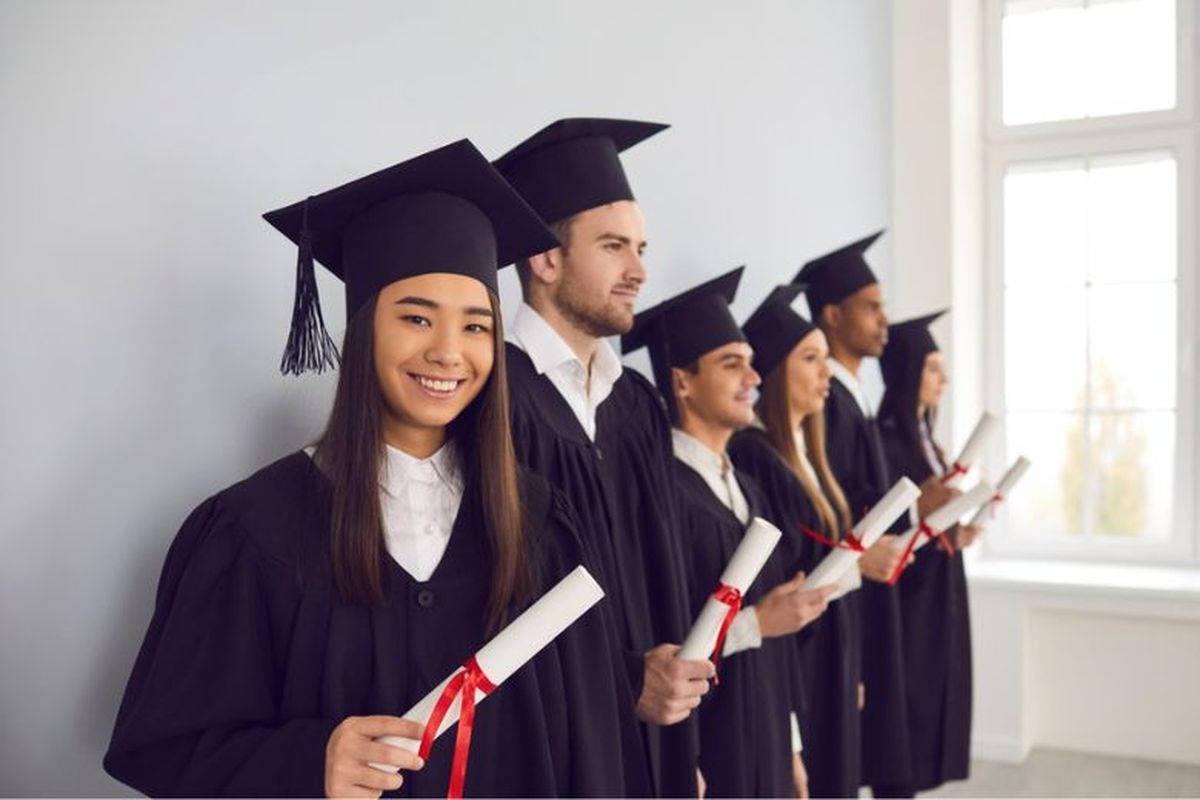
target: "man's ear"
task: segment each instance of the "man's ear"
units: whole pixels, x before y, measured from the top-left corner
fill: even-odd
[[[681,404],[684,398],[690,396],[690,384],[689,375],[685,370],[677,368],[671,368],[671,375],[672,387],[675,394],[676,403]]]
[[[821,309],[820,316],[820,322],[822,326],[830,330],[837,330],[840,324],[842,317],[842,309],[836,304],[828,304]]]
[[[530,278],[532,282],[549,286],[555,284],[561,279],[563,268],[563,253],[561,248],[554,248],[548,251],[531,256],[528,260],[530,265]]]

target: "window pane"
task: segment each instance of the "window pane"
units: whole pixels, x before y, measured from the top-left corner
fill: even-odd
[[[1098,409],[1174,409],[1176,399],[1176,285],[1172,283],[1096,286],[1090,290],[1090,374],[1091,407]]]
[[[1077,414],[1033,414],[1009,413],[1006,420],[1008,461],[1015,460],[1019,454],[1031,459],[1031,468],[1006,504],[1012,531],[1018,535],[1077,534],[1083,531],[1082,506],[1084,443],[1084,416]]]
[[[1067,410],[1084,408],[1086,393],[1086,290],[1081,286],[1047,291],[1040,289],[1010,289],[1005,294],[1005,391],[1007,408],[1011,410]]]
[[[1088,178],[1088,249],[1089,275],[1093,281],[1170,280],[1176,276],[1177,249],[1176,162],[1170,154],[1151,154],[1117,161],[1112,159],[1094,162]]]
[[[1172,108],[1175,104],[1175,0],[1127,0],[1100,2],[1093,0],[1088,7],[1086,16],[1088,116],[1102,116]]]
[[[1135,414],[1096,414],[1090,419],[1089,468],[1088,532],[1099,536],[1168,538],[1170,529],[1173,491],[1175,417],[1172,412]]]
[[[1085,82],[1085,11],[1081,0],[1074,3],[1059,4],[1055,7],[1021,11],[1009,3],[1002,24],[1002,104],[1004,124],[1011,125],[1081,118],[1086,115],[1087,99],[1081,90]]]
[[[1001,46],[1004,124],[1013,125],[1169,109],[1176,104],[1175,0],[1019,0],[1010,0],[1005,5]]]
[[[1075,163],[1035,167],[1021,166],[1008,168],[1004,180],[1004,274],[1006,285],[1034,285],[1043,286],[1082,283],[1085,278],[1088,176],[1083,163]]]

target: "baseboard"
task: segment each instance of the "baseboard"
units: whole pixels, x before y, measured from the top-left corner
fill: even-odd
[[[1029,754],[1029,749],[1018,738],[1009,736],[972,733],[971,757],[975,759],[1008,763],[1022,763]]]

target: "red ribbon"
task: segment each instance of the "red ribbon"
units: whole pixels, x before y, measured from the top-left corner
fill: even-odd
[[[1004,500],[1003,493],[997,492],[990,501],[989,514],[991,519],[995,519],[998,507]]]
[[[473,727],[477,689],[486,696],[497,688],[483,672],[473,655],[463,666],[462,670],[453,676],[439,697],[425,727],[418,752],[419,757],[427,760],[435,738],[443,720],[457,695],[462,692],[461,706],[447,798],[462,798]]]
[[[722,621],[711,658],[715,669],[719,666],[719,661],[725,639],[729,629],[742,606],[743,598],[742,593],[737,588],[721,583],[713,594],[713,598],[729,607]],[[719,673],[714,678],[714,683],[719,685]]]
[[[928,525],[926,521],[922,520],[919,525],[917,534],[912,537],[907,545],[901,558],[888,581],[888,585],[895,585],[908,563],[909,558],[914,551],[919,537],[923,535],[931,539],[938,539],[939,544],[950,558],[955,553],[954,546],[943,531],[936,532]]]
[[[865,552],[865,548],[860,540],[851,533],[847,533],[843,540],[834,540],[800,523],[797,523],[798,527],[808,536],[813,539],[832,548],[837,548],[861,552]]]
[[[955,478],[969,473],[969,469],[956,461],[948,471],[940,478],[943,483],[948,483]]]

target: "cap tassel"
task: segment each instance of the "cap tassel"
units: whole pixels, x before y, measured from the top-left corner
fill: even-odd
[[[340,363],[340,358],[334,341],[325,328],[315,276],[312,248],[312,237],[307,225],[307,206],[306,202],[298,253],[295,296],[290,330],[281,361],[280,369],[283,374],[299,375],[309,371],[321,373],[327,368],[336,369]]]

